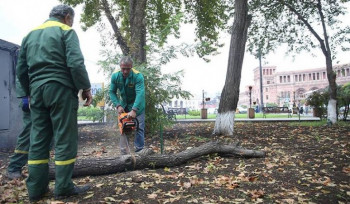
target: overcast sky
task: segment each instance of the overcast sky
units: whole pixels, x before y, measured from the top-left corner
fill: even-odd
[[[222,34],[222,41],[226,45],[219,50],[221,54],[210,58],[211,62],[207,63],[195,56],[190,58],[180,57],[173,61],[163,68],[166,73],[180,69],[185,69],[185,75],[183,81],[183,88],[189,91],[195,95],[201,95],[203,89],[212,96],[216,93],[220,93],[224,85],[227,67],[230,38],[229,34]],[[32,29],[46,20],[52,7],[60,3],[56,0],[0,0],[0,39],[2,39],[20,45],[22,38]],[[99,46],[100,37],[97,31],[91,28],[87,32],[83,32],[80,28],[80,19],[81,7],[75,8],[76,14],[75,21],[73,27],[77,32],[79,37],[82,51],[85,58],[85,63],[92,83],[97,83],[105,81],[103,74],[97,72],[98,67],[95,63],[99,60],[99,56],[100,44]],[[303,53],[297,56],[294,61],[291,57],[284,56],[285,48],[281,48],[274,53],[272,53],[263,60],[263,65],[277,66],[277,71],[282,71],[311,68],[325,67],[325,59],[320,50],[313,53],[318,57],[313,57],[307,53]],[[241,90],[248,85],[254,84],[253,79],[253,69],[259,66],[259,61],[246,52],[243,65],[241,84]],[[194,36],[192,26],[187,25],[181,29],[182,38],[178,42],[184,42],[191,43]],[[350,63],[349,53],[339,53],[337,60],[342,64],[346,63]],[[349,19],[349,14],[343,19]],[[346,20],[345,23],[349,24],[349,20]]]

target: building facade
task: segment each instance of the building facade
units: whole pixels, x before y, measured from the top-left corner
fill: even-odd
[[[327,77],[326,67],[312,69],[308,69],[293,71],[287,71],[279,72],[275,66],[266,66],[262,68],[262,77],[263,99],[264,106],[268,103],[274,103],[280,106],[289,106],[292,104],[304,103],[308,95],[309,94],[316,90],[325,88],[329,85]],[[346,83],[350,82],[350,64],[346,64],[333,66],[333,69],[337,75],[336,82],[339,85],[343,85]],[[254,74],[254,83],[252,90],[252,101],[259,103],[261,93],[260,90],[260,69],[258,67],[253,70]],[[250,94],[243,90],[242,95],[248,95]],[[242,96],[243,101],[247,101],[247,96]]]

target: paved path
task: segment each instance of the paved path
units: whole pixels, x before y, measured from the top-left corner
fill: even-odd
[[[295,117],[291,118],[256,118],[252,119],[246,118],[235,118],[235,121],[238,122],[286,122],[295,121],[299,121],[299,119],[298,117]],[[178,119],[176,122],[182,123],[193,122],[215,122],[216,119]],[[316,117],[302,117],[301,116],[300,121],[320,121],[320,118]]]
[[[299,121],[299,119],[298,117],[294,117],[292,118],[256,118],[252,119],[246,118],[235,118],[235,121],[238,122],[284,122]],[[215,119],[179,119],[174,122],[178,123],[182,123],[201,122],[215,122]],[[316,117],[302,117],[301,116],[300,121],[320,121],[320,118]],[[78,124],[81,125],[88,125],[93,124],[97,125],[99,124],[103,124],[103,123],[88,121],[78,121]]]

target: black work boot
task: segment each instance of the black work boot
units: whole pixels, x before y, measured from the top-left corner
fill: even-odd
[[[55,197],[56,201],[58,199],[62,199],[70,196],[83,194],[87,192],[91,187],[91,185],[86,185],[82,186],[74,186],[73,190],[72,190],[69,192],[61,194],[56,195],[55,193]]]
[[[31,203],[35,203],[39,201],[44,197],[48,195],[49,191],[49,187],[47,187],[47,188],[43,194],[36,196],[34,196],[30,197],[29,195],[29,200]]]
[[[17,171],[13,172],[7,172],[7,176],[6,174],[7,178],[8,178],[12,180],[14,179],[18,179],[22,178],[22,176],[21,171]]]

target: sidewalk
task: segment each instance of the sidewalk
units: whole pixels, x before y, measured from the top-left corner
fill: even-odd
[[[299,117],[294,117],[292,118],[256,118],[252,119],[248,118],[235,118],[235,122],[284,122],[299,121]],[[174,122],[182,123],[199,122],[215,122],[216,119],[179,119]],[[300,121],[320,121],[320,118],[316,117],[302,117],[301,116]]]
[[[286,122],[299,121],[299,117],[294,117],[292,118],[256,118],[252,119],[246,118],[235,118],[235,122]],[[215,122],[216,119],[179,119],[173,122],[178,123],[182,123],[201,122]],[[80,126],[89,125],[101,125],[106,123],[102,122],[102,123],[95,121],[97,122],[89,121],[78,121],[78,125]],[[316,117],[310,117],[302,117],[301,116],[300,121],[320,121],[320,118]]]

